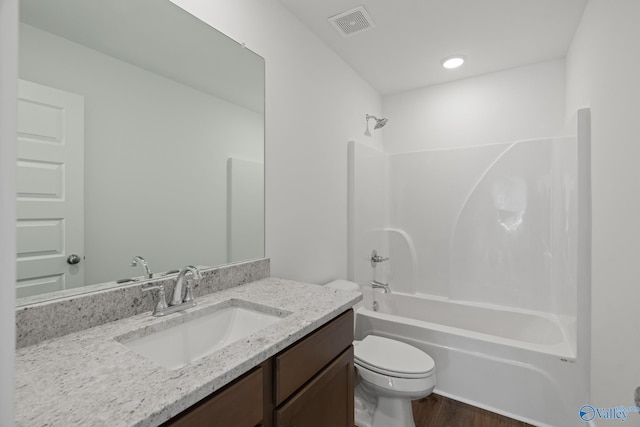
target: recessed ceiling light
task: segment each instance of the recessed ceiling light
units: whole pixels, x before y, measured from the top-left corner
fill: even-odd
[[[453,55],[455,56],[451,56],[444,58],[441,62],[442,66],[445,68],[450,69],[454,69],[460,67],[465,61],[465,57],[462,55]]]

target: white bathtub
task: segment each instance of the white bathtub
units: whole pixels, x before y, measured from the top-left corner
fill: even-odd
[[[450,301],[427,296],[396,293],[386,294],[364,290],[364,306],[356,311],[356,339],[372,334],[394,338],[411,344],[423,350],[435,360],[437,381],[436,393],[539,426],[569,427],[586,425],[579,418],[578,409],[586,403],[585,379],[575,355],[571,321],[542,313],[506,310],[498,307]],[[378,312],[372,310],[374,296],[379,305]]]

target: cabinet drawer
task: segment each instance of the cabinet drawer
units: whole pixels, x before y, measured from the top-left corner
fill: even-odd
[[[275,357],[275,401],[278,406],[347,348],[351,346],[353,340],[354,318],[353,310],[349,310],[281,353]]]
[[[259,368],[237,380],[212,396],[205,399],[166,423],[161,427],[253,427],[261,425],[263,418],[263,367]]]
[[[276,427],[350,427],[354,426],[353,346],[345,351],[282,406],[276,412]]]

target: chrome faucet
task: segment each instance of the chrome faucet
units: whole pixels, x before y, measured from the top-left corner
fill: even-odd
[[[162,283],[159,283],[141,287],[142,291],[146,291],[157,290],[158,292],[156,304],[152,313],[153,316],[164,316],[167,312],[168,306],[166,300],[164,286]]]
[[[158,317],[163,316],[190,308],[195,306],[196,304],[193,294],[192,281],[199,281],[202,277],[198,268],[190,265],[185,267],[179,271],[171,300],[167,305],[163,283],[152,284],[146,287],[142,287],[142,291],[158,290],[157,302],[151,315]],[[190,272],[191,278],[186,277]]]
[[[153,275],[147,262],[143,257],[139,256],[135,256],[132,260],[130,266],[135,267],[139,264],[143,267],[145,279],[149,279],[153,278]]]
[[[374,289],[379,288],[384,290],[384,293],[391,293],[388,283],[384,283],[373,280],[371,284],[373,290]]]
[[[193,280],[198,281],[201,279],[201,274],[197,267],[190,265],[183,268],[178,274],[172,298],[168,305],[175,306],[193,302],[192,306],[195,305],[192,289],[192,281],[185,276],[189,273],[191,273]]]

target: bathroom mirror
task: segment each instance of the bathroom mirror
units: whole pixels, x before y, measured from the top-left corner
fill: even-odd
[[[143,276],[143,268],[130,266],[133,256],[143,256],[156,276],[187,265],[214,266],[264,257],[264,59],[167,0],[21,0],[18,160],[18,278],[17,287],[18,305],[113,286],[129,278]]]

